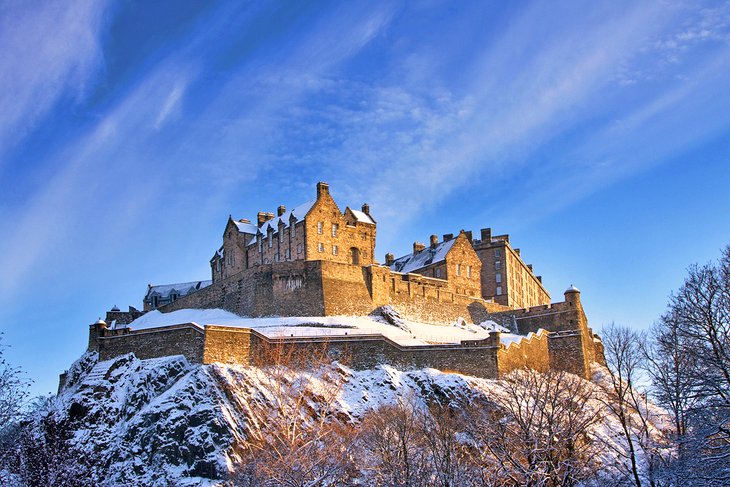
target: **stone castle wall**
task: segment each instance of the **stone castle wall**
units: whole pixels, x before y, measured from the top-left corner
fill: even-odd
[[[461,318],[474,323],[482,322],[495,312],[505,310],[504,306],[485,301],[478,297],[454,293],[445,280],[425,277],[417,274],[398,274],[383,266],[360,266],[328,261],[295,261],[265,265],[243,271],[159,308],[162,313],[187,308],[222,308],[243,316],[314,316],[337,315],[366,315],[385,305],[393,306],[407,319],[431,323],[455,321]]]
[[[176,325],[137,331],[121,330],[100,330],[98,325],[92,325],[90,329],[89,350],[98,351],[100,361],[106,360],[129,353],[134,353],[139,359],[146,359],[172,355],[184,355],[190,362],[202,363],[205,336],[203,328],[192,324]]]
[[[551,366],[551,360],[548,341],[549,333],[541,329],[536,333],[532,333],[526,337],[505,347],[500,348],[497,354],[498,367],[500,376],[507,374],[512,371],[523,368],[530,368],[542,372],[547,371]]]

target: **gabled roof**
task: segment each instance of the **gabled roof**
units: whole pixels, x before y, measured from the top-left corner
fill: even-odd
[[[274,218],[266,222],[260,227],[260,231],[265,234],[270,226],[273,232],[277,232],[280,220],[284,225],[284,227],[288,227],[292,216],[296,222],[303,220],[306,215],[315,203],[315,200],[311,200],[299,205],[291,210],[287,211],[282,215]]]
[[[237,221],[234,220],[233,222],[237,227],[239,232],[247,234],[256,235],[258,228],[255,224]]]
[[[144,299],[150,298],[153,294],[163,298],[168,298],[173,291],[179,296],[184,296],[198,290],[206,287],[212,284],[212,280],[207,280],[203,281],[197,281],[182,283],[171,284],[152,286],[149,287]]]
[[[360,222],[371,224],[375,224],[375,221],[367,214],[363,212],[358,210],[354,210],[350,209],[350,210],[354,216],[357,221]]]
[[[428,247],[421,251],[415,254],[409,254],[395,260],[391,266],[391,270],[402,273],[408,273],[417,271],[430,265],[439,263],[444,261],[446,256],[456,241],[456,237],[452,239],[441,243],[434,248]]]

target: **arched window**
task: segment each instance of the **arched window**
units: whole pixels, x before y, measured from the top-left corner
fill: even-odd
[[[354,247],[350,248],[351,262],[354,265],[360,265],[360,252],[358,248]]]

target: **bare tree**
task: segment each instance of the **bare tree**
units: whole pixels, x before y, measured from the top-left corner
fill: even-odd
[[[678,457],[674,462],[674,476],[686,484],[707,485],[727,485],[730,481],[730,245],[724,249],[720,262],[691,266],[683,284],[677,292],[671,296],[667,311],[658,324],[651,352],[652,360],[650,370],[653,382],[653,390],[659,402],[669,409],[673,416],[678,442]]]
[[[264,349],[259,367],[252,367],[249,371],[257,380],[257,397],[247,403],[246,438],[237,447],[242,453],[243,458],[234,475],[235,484],[302,486],[328,485],[343,481],[352,473],[350,453],[354,428],[335,420],[336,402],[345,379],[337,364],[331,363],[325,345],[320,348],[303,349],[278,343]]]
[[[563,372],[550,371],[543,374],[529,369],[512,372],[503,382],[503,396],[499,405],[485,405],[469,411],[474,419],[469,430],[476,456],[474,463],[482,467],[482,485],[570,486],[594,477],[599,467],[596,460],[597,446],[589,434],[589,428],[601,420],[601,408],[595,404],[593,386],[577,377]]]
[[[363,419],[361,425],[362,431],[359,444],[367,459],[366,468],[371,483],[381,486],[391,486],[414,487],[428,484],[427,460],[424,448],[425,441],[422,427],[427,420],[426,414],[417,404],[413,396],[399,399],[395,404],[382,406],[368,413]]]

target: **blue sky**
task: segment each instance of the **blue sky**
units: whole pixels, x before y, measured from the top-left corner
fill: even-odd
[[[227,216],[255,218],[256,212],[312,199],[316,180],[326,180],[342,208],[368,202],[378,223],[377,257],[408,252],[414,240],[426,241],[429,235],[490,226],[495,233],[509,233],[557,301],[571,282],[580,288],[594,329],[612,321],[647,328],[664,309],[668,294],[680,285],[688,264],[713,260],[730,240],[730,4],[719,2],[279,2],[8,1],[0,6],[0,323],[8,358],[34,377],[37,394],[55,389],[58,374],[84,351],[89,324],[112,306],[140,305],[147,284],[208,278],[208,260],[218,246]]]

